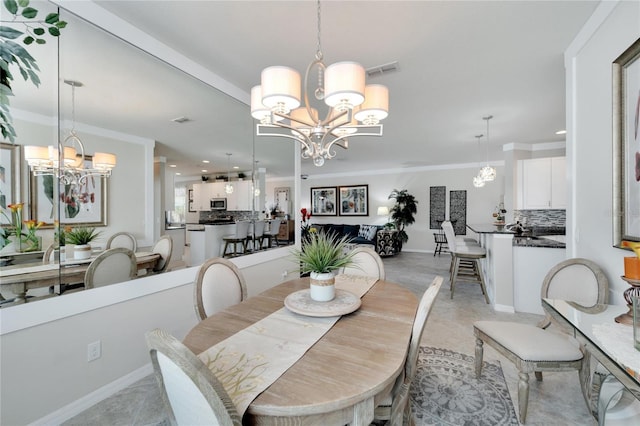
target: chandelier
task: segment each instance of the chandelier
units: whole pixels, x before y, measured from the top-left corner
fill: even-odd
[[[75,88],[84,86],[81,82],[70,80],[63,81],[72,87],[72,127],[69,134],[62,143],[58,142],[57,146],[24,146],[24,152],[25,158],[34,176],[53,175],[66,185],[87,185],[87,179],[92,176],[109,177],[116,164],[116,158],[115,154],[96,152],[91,158],[92,168],[85,168],[85,162],[88,158],[85,154],[84,146],[77,134],[75,128]]]
[[[311,158],[316,166],[321,167],[326,160],[335,157],[334,145],[347,149],[349,136],[382,136],[383,127],[379,122],[388,116],[388,88],[378,84],[365,85],[365,69],[356,62],[339,62],[326,66],[323,61],[323,54],[321,48],[321,23],[320,4],[318,0],[317,5],[317,47],[315,58],[307,68],[304,79],[304,106],[300,108],[301,88],[301,77],[299,72],[291,68],[283,66],[274,66],[263,69],[261,75],[261,84],[251,89],[251,116],[259,121],[255,130],[258,136],[280,136],[298,141],[302,147],[301,157],[305,159]],[[314,70],[317,71],[317,84],[314,90],[314,98],[325,103],[329,110],[323,120],[316,109],[309,102],[309,86]]]
[[[490,115],[482,118],[486,121],[487,130],[486,147],[486,166],[482,167],[479,173],[479,175],[485,182],[489,182],[494,180],[496,176],[496,169],[489,165],[489,153],[488,155],[489,147],[489,121],[494,116]]]
[[[232,154],[230,153],[226,153],[226,154],[228,158],[227,179],[227,183],[225,184],[224,189],[226,194],[231,194],[234,192],[234,188],[232,184],[231,185],[230,172],[230,158]]]
[[[479,188],[484,187],[485,183],[485,181],[482,176],[482,169],[480,169],[479,173],[473,179],[473,183],[474,187]],[[481,143],[480,139],[484,136],[482,134],[474,136],[477,138],[479,151],[481,147]]]

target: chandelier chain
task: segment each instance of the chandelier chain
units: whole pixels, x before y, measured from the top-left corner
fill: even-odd
[[[321,60],[323,59],[323,55],[321,47],[321,13],[320,0],[318,0],[317,3],[317,45],[316,58],[317,60]]]

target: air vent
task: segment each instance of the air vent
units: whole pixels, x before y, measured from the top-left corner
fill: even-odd
[[[396,61],[385,64],[368,68],[366,71],[368,77],[374,77],[378,76],[392,72],[398,71],[399,66],[397,61]]]
[[[186,117],[180,117],[170,120],[177,123],[183,123],[187,122],[192,121],[192,120]]]

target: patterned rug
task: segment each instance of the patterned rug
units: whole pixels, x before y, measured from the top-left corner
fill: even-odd
[[[488,426],[505,425],[519,425],[514,408],[500,365],[484,362],[481,379],[476,380],[474,369],[475,357],[444,349],[420,347],[417,372],[413,382],[410,395],[412,412],[418,426],[435,425],[484,425]]]

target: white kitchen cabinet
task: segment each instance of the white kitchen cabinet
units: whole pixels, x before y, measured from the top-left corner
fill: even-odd
[[[232,184],[234,188],[233,194],[227,194],[227,210],[232,211],[244,211],[251,210],[251,200],[250,196],[251,190],[251,181],[233,181]]]
[[[550,157],[548,158],[542,158],[519,160],[517,166],[517,188],[516,209],[566,209],[566,161],[565,157]]]
[[[193,206],[194,210],[201,211],[209,211],[211,207],[210,204],[210,199],[214,197],[213,192],[214,188],[213,187],[214,184],[208,183],[193,184]]]

